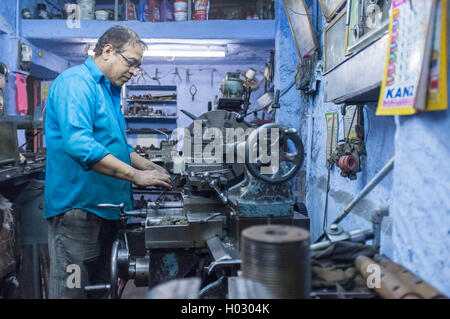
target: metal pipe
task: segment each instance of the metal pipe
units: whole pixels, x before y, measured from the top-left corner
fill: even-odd
[[[353,199],[336,219],[331,224],[337,224],[343,220],[347,216],[357,203],[367,195],[393,168],[394,164],[394,156],[388,162],[372,179],[357,196]],[[315,242],[320,242],[326,236],[324,231]]]
[[[95,285],[85,286],[83,291],[88,292],[108,290],[112,287],[111,286],[110,284],[97,284],[99,285]]]
[[[180,109],[180,111],[193,120],[197,120],[198,118],[198,117],[187,111],[182,109]]]
[[[32,245],[33,275],[33,297],[36,299],[41,299],[42,296],[41,291],[41,277],[40,272],[39,251],[38,247],[39,248],[37,243],[33,243]]]
[[[373,245],[379,252],[381,241],[381,226],[383,218],[384,217],[389,215],[389,207],[387,206],[379,206],[381,207],[377,207],[377,208],[373,217],[372,218],[374,236]]]
[[[312,148],[313,128],[313,115],[308,112],[306,115],[307,119],[307,132],[308,132],[306,148],[306,181],[310,180],[309,179],[311,168],[311,160]]]
[[[115,0],[114,7],[114,20],[117,21],[118,21],[118,12],[119,4],[119,0]]]
[[[16,4],[16,11],[15,32],[15,39],[18,39],[19,37],[19,23],[20,19],[19,18],[20,6],[19,2],[21,1],[17,1]]]

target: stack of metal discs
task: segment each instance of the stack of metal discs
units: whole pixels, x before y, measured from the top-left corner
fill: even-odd
[[[261,283],[277,298],[284,299],[288,299],[309,298],[311,282],[310,249],[309,235],[308,231],[298,227],[285,225],[261,225],[249,227],[242,232],[242,270],[243,276]]]

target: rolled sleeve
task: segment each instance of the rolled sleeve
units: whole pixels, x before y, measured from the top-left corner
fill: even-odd
[[[81,165],[84,170],[88,170],[96,163],[110,153],[105,146],[95,140],[93,132],[93,120],[95,113],[95,94],[89,87],[82,77],[73,76],[72,77],[58,81],[56,90],[58,93],[53,104],[55,108],[55,113],[59,123],[65,150],[69,155]]]
[[[106,148],[99,144],[97,144],[92,147],[87,155],[82,159],[80,163],[84,170],[88,170],[99,161],[107,155],[109,154],[108,150]]]

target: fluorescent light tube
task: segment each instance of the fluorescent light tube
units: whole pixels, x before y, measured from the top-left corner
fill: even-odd
[[[184,50],[147,50],[144,54],[144,56],[155,57],[225,57],[227,52],[223,51],[204,51],[190,50],[192,51]]]
[[[161,46],[155,45],[157,46],[149,46],[149,49],[144,52],[144,56],[149,57],[194,57],[205,58],[209,57],[213,58],[216,57],[218,58],[226,56],[226,51],[225,47],[217,46],[213,47],[205,46],[206,47],[185,46],[184,48],[180,47],[167,45]],[[87,52],[89,56],[94,56],[94,46],[89,45]]]

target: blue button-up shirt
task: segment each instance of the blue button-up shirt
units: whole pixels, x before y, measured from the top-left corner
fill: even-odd
[[[91,170],[92,166],[104,157],[109,154],[128,164],[132,163],[128,154],[134,150],[126,142],[125,121],[120,108],[120,87],[112,85],[95,63],[91,56],[81,65],[68,69],[57,77],[51,86],[47,103],[45,125],[45,130],[47,153],[44,218],[48,218],[57,215],[74,208],[84,209],[103,218],[112,220],[120,217],[120,211],[116,208],[101,208],[96,205],[103,203],[117,204],[125,203],[127,211],[132,209],[131,183],[126,181],[100,174]]]

